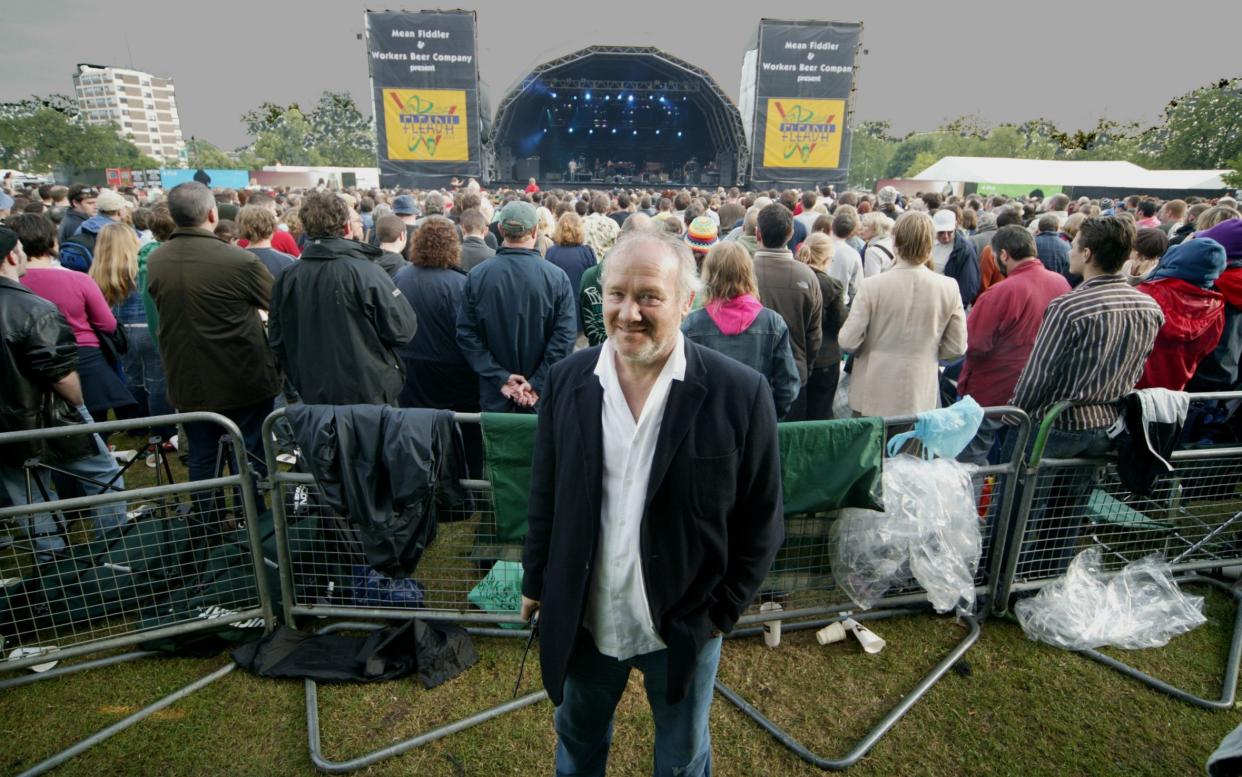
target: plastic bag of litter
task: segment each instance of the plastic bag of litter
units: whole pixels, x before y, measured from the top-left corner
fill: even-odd
[[[873,606],[888,590],[913,578],[926,590],[929,601],[939,613],[958,609],[973,613],[975,602],[974,577],[981,554],[982,541],[971,478],[974,467],[946,459],[925,460],[906,454],[885,460],[883,478],[885,512],[845,509],[833,524],[831,538],[832,567],[836,583],[863,609]]]
[[[1169,567],[1159,555],[1152,555],[1129,564],[1109,580],[1103,573],[1099,549],[1091,548],[1083,551],[1071,562],[1065,576],[1047,585],[1035,596],[1018,602],[1014,611],[1028,638],[1071,650],[1080,650],[1111,646],[1127,649],[1139,649],[1164,646],[1174,636],[1191,630],[1204,623],[1203,597],[1184,595],[1174,581]]]

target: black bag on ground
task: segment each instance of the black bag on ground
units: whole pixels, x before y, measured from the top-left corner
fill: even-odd
[[[400,678],[416,673],[424,688],[433,688],[455,677],[477,662],[478,656],[468,634],[459,627],[415,620],[384,628],[362,636],[339,634],[308,634],[283,626],[260,640],[234,649],[231,654],[237,665],[263,677],[293,679],[310,679],[320,682],[375,682]]]

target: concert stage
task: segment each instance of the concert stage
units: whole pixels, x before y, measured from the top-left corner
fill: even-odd
[[[493,181],[511,181],[524,187],[529,178],[536,178],[542,188],[687,187],[733,186],[745,171],[748,151],[739,110],[706,71],[652,47],[593,46],[541,65],[510,89],[498,107],[491,134],[494,153]]]

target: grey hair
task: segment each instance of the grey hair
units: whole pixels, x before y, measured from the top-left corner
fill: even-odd
[[[210,189],[200,182],[190,181],[178,185],[168,192],[167,199],[170,215],[175,224],[180,227],[198,227],[208,220],[208,215],[217,204]]]
[[[444,210],[444,197],[438,192],[433,191],[427,195],[424,201],[424,215],[442,214]]]
[[[699,293],[702,285],[697,273],[696,265],[692,252],[683,240],[661,229],[651,228],[639,228],[626,233],[622,233],[612,249],[607,253],[600,279],[601,287],[606,288],[609,269],[619,263],[620,259],[630,254],[640,251],[642,247],[654,245],[672,255],[678,263],[678,276],[677,281],[679,302],[690,299],[692,295]]]
[[[871,229],[873,233],[873,237],[885,237],[890,235],[895,222],[885,214],[879,211],[872,211],[863,215],[861,219],[861,224],[865,227]]]

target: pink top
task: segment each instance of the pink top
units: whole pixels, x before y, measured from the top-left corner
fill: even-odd
[[[107,334],[116,330],[117,323],[99,288],[88,274],[62,268],[29,268],[21,278],[22,284],[38,295],[54,303],[65,317],[73,331],[78,347],[99,347],[99,341],[92,327],[96,327]]]
[[[757,298],[749,294],[744,294],[729,300],[714,300],[705,306],[708,314],[716,324],[723,334],[727,336],[736,336],[747,330],[762,310],[763,306]]]

